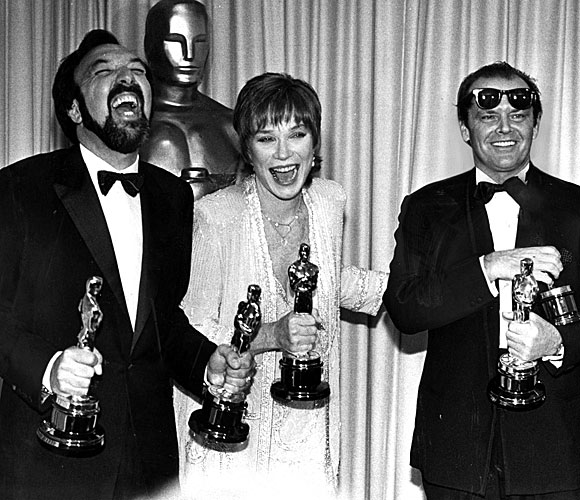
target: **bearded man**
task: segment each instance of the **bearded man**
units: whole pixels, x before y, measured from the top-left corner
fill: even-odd
[[[87,34],[77,50],[62,61],[54,81],[53,94],[57,118],[73,147],[25,159],[0,171],[0,375],[4,380],[0,401],[0,499],[116,499],[168,497],[164,489],[178,476],[177,445],[172,402],[172,378],[199,396],[205,382],[223,386],[232,393],[247,389],[254,368],[251,354],[238,355],[227,345],[217,347],[191,327],[179,306],[189,281],[193,196],[189,187],[170,173],[139,160],[138,149],[147,137],[151,104],[149,69],[141,59],[120,45],[110,32],[95,30]],[[82,396],[89,393],[100,402],[99,424],[105,431],[104,450],[88,459],[56,454],[37,439],[38,425],[49,416],[51,396]],[[74,345],[83,321],[77,308],[89,278],[94,276],[103,278],[98,302],[102,315],[92,351]]]

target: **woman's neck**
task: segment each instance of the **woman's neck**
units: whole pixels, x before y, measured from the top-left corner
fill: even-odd
[[[302,202],[302,194],[300,193],[295,197],[291,199],[279,199],[266,189],[262,187],[258,184],[258,188],[257,190],[260,201],[262,212],[268,217],[277,222],[285,223],[291,220],[295,217],[301,206]]]

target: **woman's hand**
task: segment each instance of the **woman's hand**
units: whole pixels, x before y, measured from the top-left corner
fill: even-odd
[[[322,322],[317,310],[313,309],[312,314],[291,312],[283,316],[273,324],[273,332],[278,347],[286,351],[294,353],[304,353],[313,349],[317,339],[318,331],[321,327]]]

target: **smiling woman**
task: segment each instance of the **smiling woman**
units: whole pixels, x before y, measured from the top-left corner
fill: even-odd
[[[250,80],[240,92],[234,112],[234,126],[239,136],[247,171],[236,185],[203,197],[195,206],[192,269],[189,291],[184,300],[184,308],[192,324],[212,340],[231,339],[237,305],[249,283],[258,283],[262,290],[262,326],[252,345],[259,366],[248,399],[249,440],[246,450],[229,453],[206,449],[188,436],[187,419],[199,405],[179,391],[175,394],[182,478],[187,494],[195,497],[248,498],[252,495],[277,495],[282,484],[285,493],[305,495],[303,484],[308,484],[308,498],[335,498],[339,457],[339,388],[340,306],[374,315],[378,310],[386,283],[386,274],[341,266],[343,216],[346,198],[342,187],[334,181],[313,178],[313,172],[318,169],[321,109],[317,94],[309,84],[284,74],[265,73]],[[313,350],[319,352],[324,365],[323,378],[332,386],[329,404],[297,409],[276,403],[270,395],[270,385],[279,377],[280,350],[297,353]],[[320,269],[312,314],[293,312],[293,297],[289,287],[288,268],[298,257],[302,242],[311,246],[311,259]],[[287,479],[289,473],[301,479],[293,485]]]

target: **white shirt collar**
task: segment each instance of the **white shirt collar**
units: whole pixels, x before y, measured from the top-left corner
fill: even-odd
[[[476,184],[480,182],[487,182],[496,184],[497,182],[491,178],[483,171],[476,167]],[[528,162],[524,168],[519,172],[517,176],[524,182],[526,181],[527,174],[529,170],[530,162]]]
[[[101,205],[111,238],[116,258],[128,312],[134,329],[135,328],[138,304],[138,299],[143,247],[142,220],[140,195],[133,197],[127,194],[120,183],[115,183],[106,197],[100,190],[97,173],[101,170],[120,172],[93,153],[84,146],[80,145],[81,153],[87,167]],[[123,173],[138,173],[138,157],[133,164],[123,170]]]

